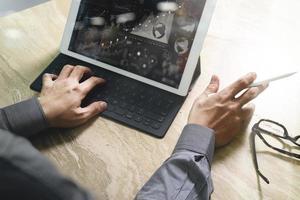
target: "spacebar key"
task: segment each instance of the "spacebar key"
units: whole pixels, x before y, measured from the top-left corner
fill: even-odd
[[[144,116],[150,119],[157,121],[160,121],[158,120],[162,117],[161,116],[150,112],[146,112]]]
[[[123,116],[125,114],[125,110],[121,108],[118,107],[113,111],[117,114]]]

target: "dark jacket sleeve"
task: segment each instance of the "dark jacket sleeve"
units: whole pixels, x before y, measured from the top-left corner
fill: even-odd
[[[91,197],[85,190],[81,188],[75,183],[69,179],[61,175],[53,165],[42,155],[34,148],[26,138],[17,136],[6,131],[0,129],[0,199],[19,200],[42,200],[40,199],[49,200],[91,200]]]
[[[42,155],[31,144],[26,138],[18,136],[23,136],[27,137],[45,129],[48,127],[43,111],[37,99],[34,98],[6,107],[0,110],[0,199],[19,200],[43,200],[92,200],[91,196],[83,189],[79,187],[76,183],[60,174],[56,168]]]
[[[49,127],[46,120],[41,106],[37,98],[31,98],[31,99],[12,105],[0,109],[0,129],[7,130],[13,133],[21,136],[28,137],[45,129]]]
[[[190,125],[185,126],[185,127],[171,157],[167,159],[142,188],[136,196],[136,200],[191,200],[202,199],[200,200],[210,199],[210,196],[213,191],[213,186],[211,177],[210,168],[214,152],[214,139],[215,141],[213,130],[196,125]]]

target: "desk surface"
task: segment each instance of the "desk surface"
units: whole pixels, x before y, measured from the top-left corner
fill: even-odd
[[[201,54],[202,58],[202,75],[186,101],[164,139],[156,139],[126,127],[105,119],[99,118],[79,128],[68,130],[52,130],[35,139],[34,143],[65,175],[69,176],[94,193],[98,199],[132,199],[136,193],[152,174],[171,153],[183,127],[185,125],[188,113],[194,99],[205,87],[209,80],[210,75],[216,74],[221,77],[222,86],[227,85],[241,75],[249,71],[256,71],[260,77],[277,72],[300,68],[300,20],[300,0],[291,0],[287,3],[279,0],[223,0],[218,1],[214,16]],[[215,190],[211,199],[297,199],[300,194],[300,161],[277,154],[257,141],[259,166],[263,172],[271,181],[270,185],[265,184],[262,180],[258,180],[254,170],[250,152],[249,137],[251,125],[261,118],[267,118],[275,120],[284,124],[292,135],[300,134],[300,80],[299,75],[271,84],[268,90],[255,101],[256,111],[248,129],[238,137],[227,147],[217,150],[214,158],[212,170]],[[44,4],[0,19],[0,106],[11,104],[35,95],[29,88],[31,82],[57,54],[65,23],[70,3],[68,0],[53,0]]]

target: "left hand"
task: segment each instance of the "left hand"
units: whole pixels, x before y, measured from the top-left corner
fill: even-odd
[[[81,107],[81,101],[85,98],[89,91],[97,85],[101,85],[105,83],[104,79],[96,77],[91,77],[83,82],[79,83],[85,73],[90,73],[90,69],[82,66],[78,66],[66,65],[62,70],[58,76],[51,74],[44,74],[43,79],[43,84],[41,93],[39,99],[40,103],[45,114],[47,120],[51,127],[63,127],[61,128],[74,127],[80,125],[86,122],[93,117],[102,112],[106,110],[107,104],[101,101],[93,103],[86,107]]]

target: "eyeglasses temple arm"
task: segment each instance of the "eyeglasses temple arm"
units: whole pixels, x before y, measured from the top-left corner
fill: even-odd
[[[255,131],[252,131],[250,137],[250,145],[252,152],[252,156],[255,168],[256,171],[261,178],[268,184],[269,184],[269,180],[261,173],[259,169],[258,164],[256,153],[255,138],[256,134]]]

